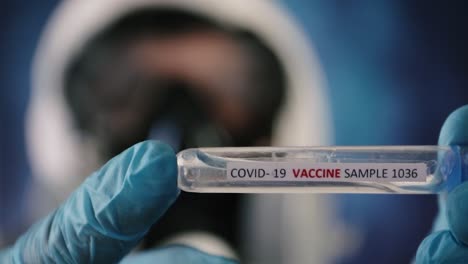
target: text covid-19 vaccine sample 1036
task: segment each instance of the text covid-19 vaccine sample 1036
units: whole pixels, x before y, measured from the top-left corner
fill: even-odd
[[[365,147],[255,147],[233,148],[205,148],[189,149],[182,151],[178,154],[178,184],[181,189],[188,192],[239,193],[370,193],[438,193],[456,186],[461,180],[461,169],[463,160],[458,147],[433,146],[367,146]]]

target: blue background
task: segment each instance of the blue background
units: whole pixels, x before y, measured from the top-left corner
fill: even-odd
[[[9,234],[14,234],[23,229],[25,224],[23,220],[25,201],[21,199],[27,188],[28,181],[30,177],[30,170],[27,160],[25,144],[24,119],[30,91],[30,71],[32,58],[40,35],[49,15],[58,1],[44,0],[45,1],[8,0],[0,2],[0,96],[1,104],[0,119],[1,123],[0,136],[0,163],[0,228]]]

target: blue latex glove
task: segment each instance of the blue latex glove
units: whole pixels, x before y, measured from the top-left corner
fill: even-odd
[[[168,146],[152,141],[146,141],[130,148],[110,161],[98,171],[93,174],[56,210],[31,228],[27,233],[20,237],[12,247],[0,252],[0,263],[114,263],[119,261],[140,241],[149,229],[164,213],[178,196],[176,158],[174,153]],[[189,247],[179,246],[173,246],[130,257],[125,262],[135,259],[135,263],[233,263],[233,261],[222,257],[209,255]]]
[[[468,163],[468,104],[458,109],[449,116],[444,124],[439,137],[439,145],[455,145],[466,146],[461,157],[464,164],[462,167],[461,175],[465,181],[446,196],[442,195],[439,200],[440,212],[434,228],[435,232],[430,235],[421,243],[416,256],[416,263],[468,263]]]

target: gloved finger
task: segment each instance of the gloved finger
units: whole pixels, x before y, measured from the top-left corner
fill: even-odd
[[[168,208],[176,198],[179,192],[177,185],[177,169],[175,153],[167,146],[153,141],[146,141],[132,147],[115,157],[98,171],[94,173],[54,212],[37,224],[18,240],[12,248],[6,252],[4,260],[9,260],[16,263],[47,263],[51,262],[66,263],[112,263],[118,261],[132,249],[141,239],[152,225]]]
[[[433,233],[424,239],[420,246],[416,255],[415,263],[434,263],[443,264],[462,263],[466,263],[468,259],[468,248],[464,245],[457,241],[450,231],[438,231],[440,232]]]
[[[220,256],[211,255],[190,247],[179,245],[175,246],[170,246],[153,250],[146,251],[142,253],[139,253],[125,257],[120,264],[130,264],[134,263],[145,264],[161,263],[182,264],[190,263],[193,264],[232,264],[239,263],[235,260],[231,259]]]
[[[450,230],[455,238],[461,243],[464,244],[466,250],[468,251],[468,182],[466,182],[461,185],[456,187],[448,196],[447,203],[447,214],[449,226]],[[468,263],[468,258],[466,260]]]
[[[466,167],[468,163],[468,152],[466,149],[468,145],[468,105],[459,108],[450,114],[442,126],[439,138],[439,145],[452,145],[465,146],[465,150],[462,150],[462,158],[465,162],[464,174],[460,176],[467,180],[468,174],[467,176],[468,170]],[[445,230],[449,228],[446,209],[447,195],[442,193],[439,197],[439,213],[434,225],[433,231]]]
[[[438,145],[468,145],[468,104],[457,109],[449,115],[443,125],[439,136],[439,140]]]

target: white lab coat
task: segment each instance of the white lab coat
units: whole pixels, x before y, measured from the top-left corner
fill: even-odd
[[[276,53],[285,69],[287,80],[286,100],[274,125],[273,146],[312,146],[332,144],[333,132],[324,76],[313,47],[292,17],[277,2],[240,0],[225,1],[209,0],[71,0],[61,3],[53,14],[43,34],[34,60],[33,71],[33,89],[27,117],[27,133],[28,151],[36,179],[57,202],[63,201],[82,180],[105,161],[98,160],[92,137],[79,133],[73,126],[70,110],[64,99],[64,69],[74,55],[78,53],[86,41],[115,19],[136,8],[165,5],[191,10],[210,17],[218,22],[247,28],[260,37]],[[248,255],[247,263],[328,263],[340,252],[346,252],[346,230],[340,222],[334,218],[333,199],[325,195],[295,195],[263,194],[259,195],[246,195],[244,226],[245,249]]]

